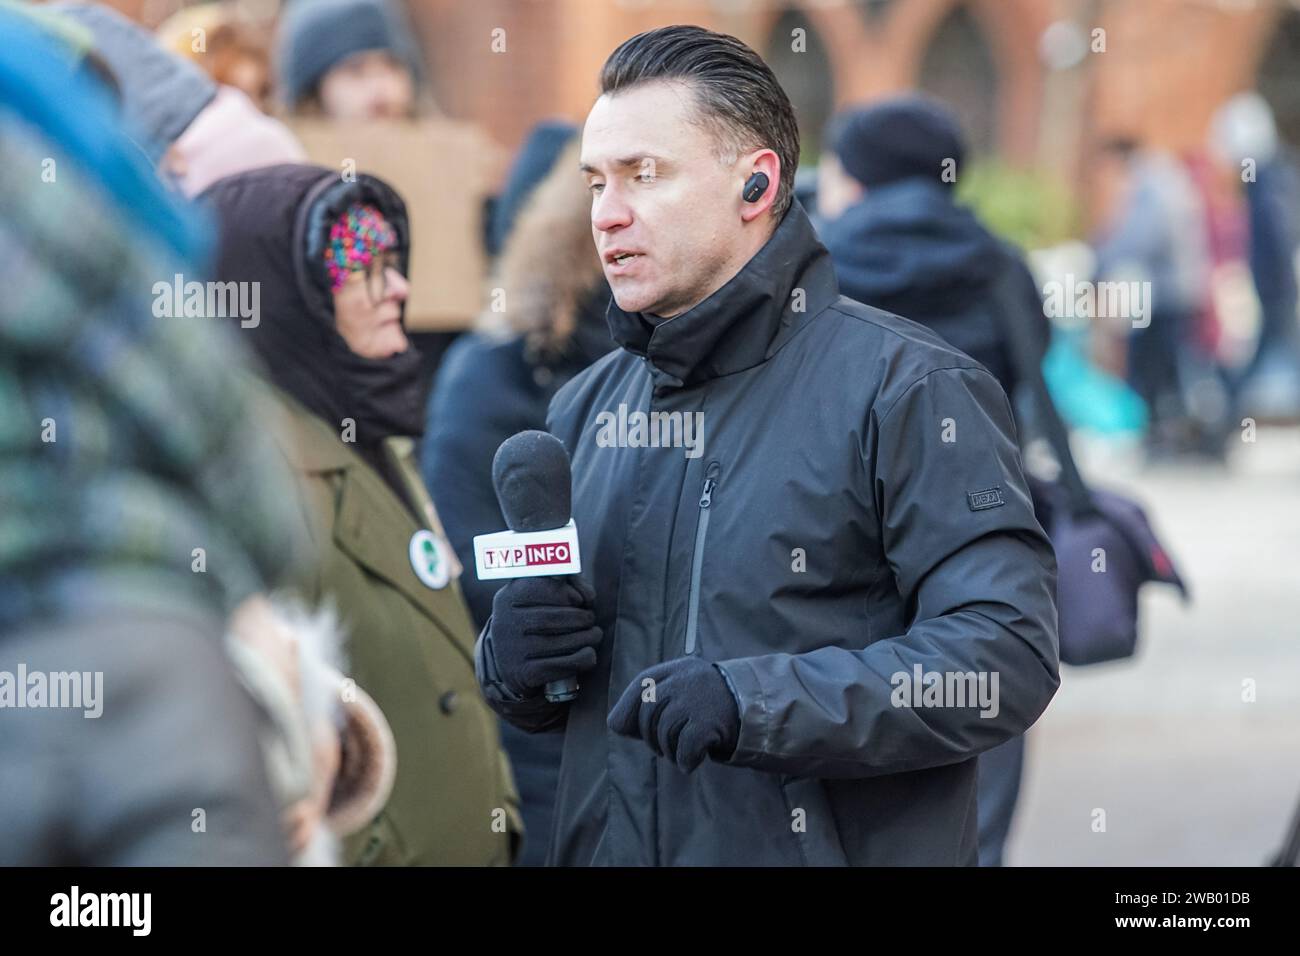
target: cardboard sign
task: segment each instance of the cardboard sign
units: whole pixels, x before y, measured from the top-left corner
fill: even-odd
[[[312,162],[346,173],[370,173],[390,183],[406,201],[411,228],[410,295],[406,309],[407,328],[412,331],[444,331],[468,328],[481,307],[486,260],[482,242],[484,201],[504,160],[503,152],[472,124],[440,119],[408,121],[389,120],[339,123],[316,119],[296,119],[290,123]]]

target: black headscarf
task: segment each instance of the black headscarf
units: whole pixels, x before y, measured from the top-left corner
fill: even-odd
[[[212,208],[220,231],[215,280],[260,283],[259,324],[238,330],[262,360],[266,377],[342,434],[345,419],[356,421],[356,450],[396,488],[379,452],[379,442],[392,435],[419,436],[423,430],[423,386],[420,357],[413,347],[386,359],[366,359],[353,352],[337,330],[324,252],[330,226],[353,202],[374,205],[397,231],[401,270],[406,274],[411,235],[404,202],[392,188],[375,177],[362,174],[345,181],[338,172],[317,166],[290,164],[258,169],[222,179],[203,192],[197,201]]]

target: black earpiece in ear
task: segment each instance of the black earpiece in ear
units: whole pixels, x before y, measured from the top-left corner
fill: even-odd
[[[744,201],[751,203],[757,202],[765,193],[769,186],[769,180],[766,174],[760,171],[752,174],[745,183],[742,194]]]

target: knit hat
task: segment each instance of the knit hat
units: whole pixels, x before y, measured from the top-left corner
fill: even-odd
[[[351,273],[365,268],[382,252],[396,248],[398,244],[397,232],[377,208],[368,204],[355,203],[331,225],[328,244],[324,253],[330,277],[331,291],[336,292],[343,286]]]
[[[289,4],[281,19],[277,55],[277,67],[280,96],[290,109],[313,93],[322,77],[347,57],[367,50],[387,50],[406,63],[415,78],[419,76],[419,58],[408,39],[409,30],[402,21],[400,13],[383,0],[295,0]]]
[[[153,35],[116,11],[101,4],[62,0],[46,8],[90,30],[94,37],[94,50],[108,66],[121,89],[123,118],[132,131],[141,138],[140,144],[155,165],[173,142],[184,132],[199,113],[216,95],[217,85],[197,65],[166,50]]]
[[[948,108],[935,99],[919,95],[909,95],[854,109],[838,115],[831,123],[827,139],[833,152],[846,172],[868,189],[908,178],[925,177],[951,186],[953,179],[942,175],[949,159],[959,168],[965,156],[965,142],[958,121]]]

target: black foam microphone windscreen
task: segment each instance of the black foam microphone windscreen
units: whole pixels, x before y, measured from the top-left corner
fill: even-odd
[[[561,442],[548,432],[529,430],[514,434],[500,445],[494,457],[492,470],[493,482],[503,514],[512,532],[531,532],[555,529],[566,525],[571,517],[571,469],[569,457]]]

